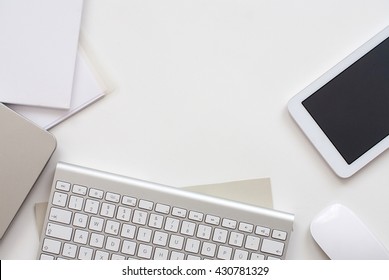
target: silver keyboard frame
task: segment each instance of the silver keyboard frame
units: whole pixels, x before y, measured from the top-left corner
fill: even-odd
[[[294,215],[289,213],[255,206],[192,192],[181,189],[119,175],[61,162],[58,162],[49,199],[49,204],[46,213],[40,241],[40,246],[38,256],[42,253],[42,243],[45,236],[45,230],[47,226],[50,209],[53,205],[51,203],[54,195],[56,183],[58,180],[92,188],[104,190],[122,195],[126,195],[154,202],[168,205],[172,207],[177,207],[195,211],[220,217],[279,230],[287,233],[284,250],[282,256],[273,256],[281,259],[285,259],[289,241],[293,229]],[[73,215],[80,211],[73,210]]]

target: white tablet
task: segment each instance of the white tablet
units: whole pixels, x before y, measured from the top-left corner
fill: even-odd
[[[291,99],[288,104],[288,108],[291,115],[303,131],[338,176],[345,178],[351,176],[389,147],[389,26],[383,30]]]

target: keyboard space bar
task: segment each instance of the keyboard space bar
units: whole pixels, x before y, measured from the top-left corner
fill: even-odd
[[[47,236],[60,239],[69,241],[71,239],[72,231],[73,229],[70,227],[68,227],[51,223],[48,223],[47,225],[46,232],[46,236]]]

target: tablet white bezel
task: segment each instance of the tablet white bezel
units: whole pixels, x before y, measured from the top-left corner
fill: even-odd
[[[288,109],[291,115],[299,126],[337,175],[343,178],[346,178],[351,176],[389,147],[389,136],[386,137],[352,163],[348,164],[321,129],[302,104],[303,101],[318,90],[359,59],[387,38],[389,37],[389,26],[383,30],[344,59],[292,98],[288,104]]]

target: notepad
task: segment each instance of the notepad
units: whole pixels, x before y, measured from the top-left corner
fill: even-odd
[[[104,97],[107,92],[105,84],[95,72],[87,57],[87,55],[80,49],[77,56],[77,60],[75,69],[73,90],[71,103],[69,109],[63,109],[45,108],[32,106],[18,105],[13,105],[7,104],[7,106],[21,115],[22,115],[44,129],[48,130],[101,98]]]
[[[0,102],[18,104],[59,108],[69,108],[70,104],[81,19],[83,0],[5,0],[0,2]]]

